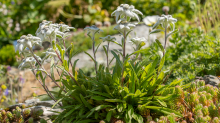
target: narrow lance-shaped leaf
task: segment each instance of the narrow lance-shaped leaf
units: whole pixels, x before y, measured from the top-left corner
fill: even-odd
[[[157,33],[163,31],[162,29],[156,29],[152,31],[151,30],[150,34]]]

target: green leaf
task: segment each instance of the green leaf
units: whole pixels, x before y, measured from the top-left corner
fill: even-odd
[[[76,64],[77,63],[79,59],[78,59],[74,61],[74,65],[72,67],[72,72],[74,76],[75,74],[75,72],[76,68],[75,70]]]
[[[55,103],[52,107],[53,108],[61,101],[67,96],[68,96],[74,92],[74,90],[69,90],[65,95],[65,96],[61,98],[56,102]]]
[[[63,117],[66,117],[72,114],[73,112],[81,107],[81,105],[76,105],[73,109],[66,113]]]
[[[125,103],[125,101],[124,100],[116,99],[105,99],[106,102],[121,102]]]
[[[173,34],[179,31],[178,29],[175,30],[167,34],[166,37],[167,38],[172,34]]]
[[[162,106],[167,107],[166,102],[162,101],[163,100],[156,99]]]
[[[156,40],[155,40],[158,45],[163,52],[165,51],[161,43],[157,38]]]
[[[66,71],[69,71],[69,67],[67,61],[68,60],[63,60],[63,66]]]
[[[103,48],[105,52],[106,56],[108,55],[107,50],[105,46],[103,46]]]
[[[152,31],[151,30],[150,34],[157,33],[163,31],[162,29],[156,29]]]
[[[120,103],[119,104],[118,103],[116,107],[118,111],[118,112],[122,112],[123,110],[123,105],[124,104]]]
[[[163,113],[169,115],[172,113],[174,113],[176,116],[181,117],[183,116],[178,112],[177,112],[174,110],[168,108],[155,106],[145,106],[145,108],[146,108],[158,111]]]
[[[109,107],[113,107],[110,105],[100,105],[96,107],[91,109],[90,111],[91,111],[87,116],[87,118],[92,115],[95,111],[99,111],[99,110]]]
[[[115,59],[116,57],[116,62],[121,66],[119,67],[123,68],[122,62],[121,61],[117,54],[113,51],[110,52],[114,55]]]
[[[109,123],[110,122],[112,115],[112,111],[109,111],[107,114],[106,119]]]
[[[54,59],[52,57],[50,67],[51,76],[55,81],[54,72]]]
[[[108,98],[112,98],[110,94],[109,96],[109,94],[96,91],[88,91],[94,94],[96,94],[107,97]]]
[[[64,58],[65,52],[57,43],[56,46],[58,49],[61,55],[61,59],[63,62]],[[55,49],[55,51],[56,51],[56,50]]]
[[[88,53],[85,51],[83,52],[85,53],[92,59],[94,63],[96,62],[92,56]]]
[[[128,105],[128,108],[127,113],[129,117],[129,119],[132,119],[133,118],[134,110],[132,105]]]
[[[160,72],[165,62],[165,56],[163,56],[160,62],[160,64],[158,68],[158,72]]]
[[[143,123],[143,117],[140,115],[136,113],[135,114],[134,112],[133,117],[138,123]]]
[[[98,100],[105,100],[106,98],[107,97],[97,96],[92,96],[91,99]]]
[[[96,53],[98,49],[101,44],[102,43],[98,44],[97,49],[96,47],[95,53]]]
[[[83,94],[80,94],[80,98],[85,106],[89,108],[90,109],[92,109],[92,107],[85,99],[82,95]]]

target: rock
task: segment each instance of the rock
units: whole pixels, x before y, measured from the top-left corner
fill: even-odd
[[[208,84],[213,86],[218,87],[218,86],[220,82],[220,78],[216,76],[210,75],[206,75],[203,77],[195,77],[200,80],[204,80],[206,85],[208,85]]]
[[[205,82],[205,84],[210,84],[210,85],[218,87],[218,85],[220,82],[220,78],[216,76],[210,75],[205,75],[203,78],[203,79]]]
[[[29,99],[31,100],[26,100],[25,103],[21,103],[14,105],[8,107],[11,112],[14,108],[15,110],[17,105],[18,107],[23,108],[21,107],[25,105],[25,108],[21,110],[23,110],[23,111],[27,109],[31,109],[31,113],[32,115],[30,116],[34,118],[34,122],[36,123],[40,123],[40,119],[43,119],[47,121],[47,123],[52,123],[51,119],[50,118],[55,115],[59,115],[58,114],[57,112],[61,112],[63,111],[59,106],[55,106],[55,108],[51,108],[54,103],[55,105],[55,101],[51,100],[47,101],[41,101],[38,99]],[[39,112],[42,112],[42,115],[38,116]]]

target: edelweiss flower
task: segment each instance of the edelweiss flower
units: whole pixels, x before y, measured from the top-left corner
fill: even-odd
[[[125,23],[121,23],[117,25],[112,29],[117,30],[122,33],[127,32],[131,30],[135,27],[135,24]]]
[[[41,47],[42,44],[41,39],[38,37],[33,36],[30,34],[26,35],[28,36],[24,35],[20,37],[21,38],[17,40],[17,42],[16,49],[19,50],[19,53],[22,53],[27,46],[30,50],[32,47],[32,46],[36,45],[40,45]]]
[[[73,27],[69,27],[68,25],[62,24],[52,24],[52,22],[50,21],[44,21],[46,20],[42,21],[42,23],[40,23],[39,27],[36,32],[36,35],[41,38],[42,41],[52,41],[56,40],[56,36],[58,35],[62,37],[63,37],[64,33],[65,32],[70,30],[68,29],[73,29]]]
[[[42,62],[43,62],[47,59],[51,57],[57,57],[57,55],[55,51],[54,52],[53,48],[48,48],[46,52],[43,52],[47,54],[46,55],[43,59]],[[58,47],[56,51],[58,52],[59,56],[60,54],[60,53],[58,49]]]
[[[57,25],[59,26],[59,31],[64,32],[70,31],[70,29],[76,29],[73,27],[69,27],[68,25],[62,24]]]
[[[128,41],[136,45],[139,45],[139,43],[147,41],[146,40],[144,37],[140,38],[139,38],[135,37],[137,38],[132,38],[131,41]]]
[[[117,39],[116,38],[109,35],[105,36],[107,37],[101,37],[99,38],[103,40],[103,42],[107,41],[108,42],[113,42]]]
[[[34,58],[35,57],[27,57],[27,59],[26,57],[18,67],[20,69],[25,68],[29,68],[34,65],[35,65],[36,61]],[[36,58],[40,61],[41,61],[41,58],[40,57],[35,55]]]
[[[178,22],[176,21],[178,20],[174,18],[173,19],[171,15],[161,15],[163,16],[159,17],[157,22],[153,27],[154,30],[160,23],[162,26],[162,27],[167,28],[170,23],[172,23],[173,25],[173,31],[175,28],[175,24],[174,23]]]
[[[92,25],[92,26],[84,28],[84,31],[85,29],[87,31],[87,35],[90,35],[91,33],[92,39],[96,33],[102,32],[104,31],[98,28],[94,25]]]
[[[143,21],[147,26],[151,26],[156,23],[159,17],[158,15],[154,15],[152,16],[148,16],[143,19]]]
[[[124,20],[123,18],[122,20],[121,18],[118,22],[119,16],[121,17],[125,16],[124,17],[128,17],[127,16],[132,18],[134,17],[139,21],[140,21],[138,15],[139,14],[143,15],[142,12],[138,11],[140,10],[134,9],[136,8],[132,5],[129,6],[128,4],[121,4],[121,5],[117,7],[117,9],[110,15],[112,16],[116,16],[116,23],[119,23],[123,20]],[[125,18],[125,19],[125,21],[127,19]]]

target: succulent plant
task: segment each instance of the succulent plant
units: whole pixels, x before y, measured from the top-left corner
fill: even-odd
[[[36,120],[40,120],[39,119],[39,116],[43,114],[43,110],[38,110],[35,112],[31,112],[31,109],[29,108],[25,109],[21,109],[21,108],[17,106],[16,108],[11,111],[7,111],[7,113],[5,110],[1,110],[0,113],[0,123],[10,123],[14,122],[19,123],[25,123],[23,122],[29,123],[33,123],[35,119]],[[41,122],[42,123],[46,123],[46,121],[45,120],[41,120],[40,118]]]

